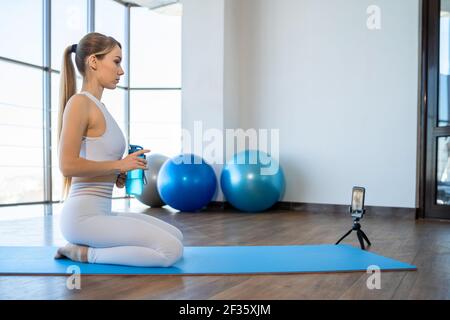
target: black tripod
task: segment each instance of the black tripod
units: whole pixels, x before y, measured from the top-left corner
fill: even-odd
[[[353,218],[353,227],[343,236],[337,241],[336,245],[338,244],[345,238],[353,231],[357,231],[357,236],[362,250],[366,250],[365,249],[364,239],[367,242],[368,246],[371,246],[371,243],[368,238],[366,234],[362,231],[361,226],[359,222],[363,215],[365,210],[361,211],[355,213],[357,214],[352,214]]]

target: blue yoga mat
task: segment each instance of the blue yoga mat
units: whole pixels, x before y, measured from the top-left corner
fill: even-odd
[[[252,274],[295,273],[349,272],[362,271],[366,272],[368,267],[373,265],[377,266],[382,270],[416,270],[415,266],[388,258],[348,245],[302,245],[300,246],[226,246],[204,247],[185,247],[183,258],[171,267],[167,268],[156,267],[152,268],[81,263],[77,263],[67,259],[56,260],[52,259],[58,247],[0,247],[0,274],[55,275],[74,274],[74,264],[80,268],[77,272],[87,275],[146,275],[150,274],[167,275]]]

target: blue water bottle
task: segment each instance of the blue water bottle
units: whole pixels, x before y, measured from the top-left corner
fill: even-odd
[[[133,195],[138,196],[142,194],[143,190],[144,184],[147,184],[146,178],[143,169],[135,169],[127,172],[126,183],[126,191],[127,195]],[[130,145],[128,154],[134,153],[140,150],[143,150],[143,147],[136,145]],[[141,158],[146,159],[146,155],[142,154],[137,157]]]

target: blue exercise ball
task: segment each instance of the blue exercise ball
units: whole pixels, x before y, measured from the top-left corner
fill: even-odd
[[[246,150],[236,154],[226,163],[221,174],[220,184],[225,197],[230,204],[241,211],[250,212],[260,212],[270,208],[283,197],[285,189],[285,180],[283,171],[280,165],[275,159],[271,159],[269,155],[261,151],[250,150]]]
[[[212,167],[204,161],[201,157],[191,154],[182,154],[168,160],[164,163],[159,172],[157,182],[158,191],[163,201],[170,206],[178,210],[186,212],[194,212],[200,210],[212,200],[217,188],[217,181],[215,173]]]

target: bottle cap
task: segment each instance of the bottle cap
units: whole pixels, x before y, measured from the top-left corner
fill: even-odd
[[[143,147],[138,145],[131,145],[130,143],[129,147],[129,151],[128,153],[130,154],[136,152],[140,150],[143,150]]]

